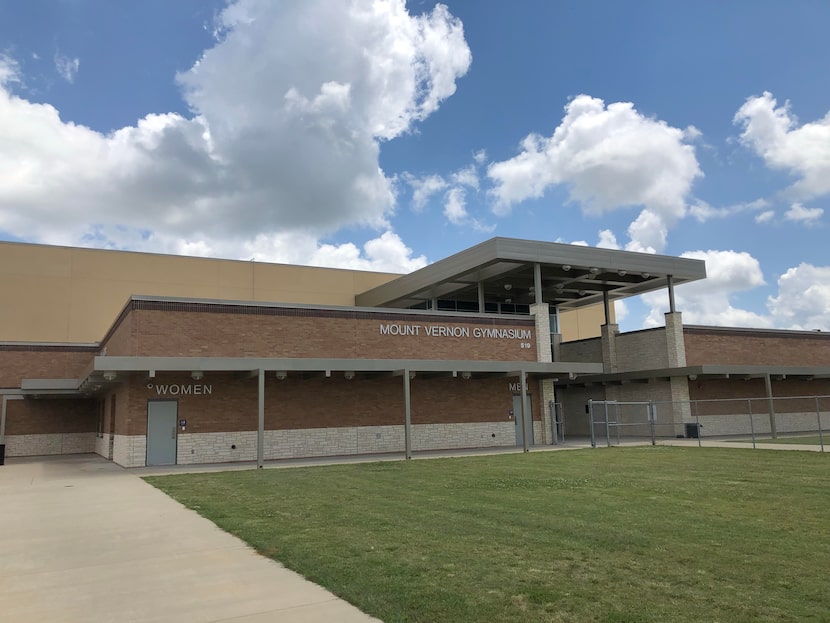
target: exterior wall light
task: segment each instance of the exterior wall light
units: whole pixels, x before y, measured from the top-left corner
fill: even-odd
[[[467,371],[463,372],[462,373],[462,379],[467,380],[469,380],[471,377],[471,372]]]
[[[281,370],[276,372],[276,378],[281,381],[285,380],[287,377],[287,371]]]
[[[508,283],[507,282],[504,286],[505,291],[510,291],[512,288],[512,284]]]
[[[562,268],[562,270],[566,272],[571,270],[571,265],[563,265]]]
[[[199,380],[203,379],[204,375],[205,374],[201,371],[193,371],[191,374],[191,378],[198,381]]]
[[[105,381],[110,382],[114,381],[116,378],[116,373],[111,371],[110,371],[103,373],[103,377]]]
[[[595,275],[599,273],[600,272],[599,268],[595,267],[591,267],[589,270],[589,272],[593,275]]]
[[[349,381],[353,380],[355,376],[355,372],[353,371],[346,371],[344,374],[344,378]]]

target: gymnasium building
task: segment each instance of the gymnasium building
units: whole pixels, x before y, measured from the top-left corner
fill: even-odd
[[[675,404],[706,398],[830,395],[830,337],[824,333],[684,326],[674,302],[674,286],[706,277],[705,264],[700,260],[496,237],[407,275],[4,242],[0,243],[0,394],[2,398],[1,442],[8,457],[95,452],[125,467],[279,459],[448,449],[553,444],[562,434],[589,435],[585,406],[589,400],[657,400]],[[614,300],[657,290],[665,292],[668,311],[663,327],[620,334],[613,312]],[[663,423],[681,432],[691,416],[687,407],[662,411]]]

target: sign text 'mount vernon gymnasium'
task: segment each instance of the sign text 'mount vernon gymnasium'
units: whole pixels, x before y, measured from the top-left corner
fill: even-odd
[[[506,339],[527,340],[533,339],[531,329],[509,328],[481,327],[451,326],[415,324],[405,324],[388,323],[380,325],[380,335],[418,336],[433,337],[448,337],[459,338],[464,337]]]

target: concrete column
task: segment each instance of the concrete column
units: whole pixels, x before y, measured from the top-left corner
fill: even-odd
[[[665,313],[665,328],[667,348],[667,359],[668,367],[686,367],[686,363],[685,344],[683,331],[682,316],[681,312]]]
[[[619,333],[619,324],[606,324],[601,327],[601,335],[603,362],[603,372],[610,373],[618,372],[617,349],[617,337]]]
[[[552,362],[551,343],[551,337],[549,311],[549,305],[546,303],[535,303],[529,307],[531,316],[534,316],[536,337],[537,357],[538,362]]]
[[[562,335],[558,333],[553,333],[551,337],[552,357],[553,361],[562,361],[561,347],[562,341]]]

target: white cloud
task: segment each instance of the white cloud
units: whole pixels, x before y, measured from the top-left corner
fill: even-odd
[[[616,323],[619,324],[623,322],[629,315],[630,311],[625,301],[621,300],[617,300],[613,302],[614,306],[614,312]]]
[[[452,188],[446,193],[444,208],[444,214],[449,221],[456,225],[460,225],[469,217],[466,208],[466,200],[465,191],[461,188]]]
[[[676,286],[676,308],[682,312],[684,324],[694,324],[726,326],[769,327],[774,323],[769,317],[733,306],[733,297],[736,293],[747,291],[765,284],[759,261],[746,252],[708,250],[683,253],[681,257],[706,260],[707,279]],[[643,295],[642,299],[650,309],[644,325],[648,327],[660,326],[664,324],[663,314],[668,311],[668,295],[664,290]]]
[[[479,178],[477,169],[474,163],[453,173],[452,178],[454,183],[462,186],[466,186],[476,190],[479,190]]]
[[[755,221],[760,224],[770,222],[774,217],[776,213],[772,210],[767,210],[762,212],[755,217]]]
[[[765,199],[758,199],[751,202],[741,203],[719,208],[713,207],[704,201],[698,200],[689,207],[689,215],[693,217],[699,222],[703,223],[709,220],[720,218],[726,218],[740,213],[764,210],[765,208],[769,207],[769,202]]]
[[[54,58],[55,67],[60,76],[67,82],[71,84],[74,82],[80,67],[80,62],[79,58],[71,58],[56,52]]]
[[[455,91],[455,81],[467,71],[471,58],[461,23],[439,4],[429,14],[410,16],[402,0],[276,3],[264,0],[238,0],[223,11],[219,19],[220,38],[190,70],[178,76],[184,97],[193,112],[192,119],[171,113],[147,116],[136,124],[106,135],[61,119],[57,110],[47,104],[32,104],[0,87],[0,170],[0,230],[23,239],[52,243],[120,246],[140,243],[144,249],[175,247],[199,251],[210,248],[224,256],[245,258],[253,241],[262,240],[271,257],[279,254],[273,244],[292,246],[300,238],[311,262],[322,256],[357,262],[351,248],[336,252],[315,242],[344,226],[363,225],[386,230],[396,200],[392,182],[379,167],[380,144],[413,129]],[[7,82],[15,76],[14,65],[4,62],[1,70]]]
[[[0,53],[0,87],[16,82],[20,82],[20,72],[19,65],[15,59],[4,53]]]
[[[788,269],[778,280],[778,296],[768,298],[768,306],[777,326],[792,329],[808,330],[819,329],[825,331],[830,330],[830,266],[819,267],[806,263],[802,263],[795,267]]]
[[[779,107],[776,100],[770,92],[764,92],[762,96],[749,98],[737,112],[733,122],[743,127],[740,140],[762,158],[768,167],[787,171],[800,178],[789,190],[791,195],[800,199],[809,199],[830,193],[830,113],[820,120],[798,126],[798,120],[791,114],[789,102]]]
[[[485,149],[481,149],[473,153],[473,159],[476,164],[481,165],[486,161],[487,157],[487,153]]]
[[[684,214],[693,181],[702,175],[692,146],[683,142],[699,135],[693,131],[674,128],[664,122],[646,117],[637,111],[631,103],[612,103],[606,107],[602,99],[580,94],[567,105],[565,116],[550,138],[532,134],[522,140],[520,153],[511,159],[491,164],[487,173],[495,185],[491,192],[495,200],[494,211],[500,215],[508,214],[514,204],[527,199],[541,197],[550,186],[561,184],[568,185],[571,199],[579,203],[586,212],[597,214],[629,206],[643,206],[643,212],[629,231],[632,239],[627,248],[661,250],[665,244],[665,232]]]
[[[598,248],[612,249],[616,250],[620,248],[615,235],[611,230],[606,229],[599,232],[599,240],[597,244]]]
[[[808,226],[814,224],[820,219],[824,212],[824,210],[820,208],[806,208],[800,203],[793,203],[790,208],[790,209],[785,212],[785,219],[796,222],[802,223]]]
[[[412,189],[412,205],[416,212],[424,209],[431,197],[447,188],[448,184],[440,175],[431,175],[421,178],[417,178],[409,174],[405,174],[404,178]]]

